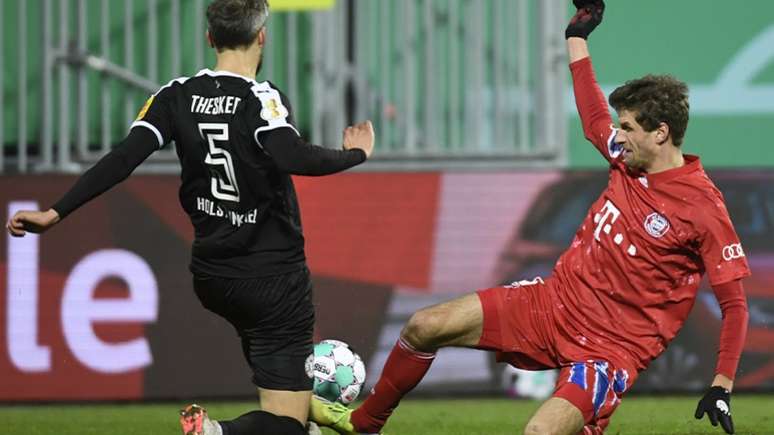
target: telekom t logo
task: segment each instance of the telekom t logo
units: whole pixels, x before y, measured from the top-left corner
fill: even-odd
[[[600,241],[600,233],[603,232],[609,235],[612,230],[612,224],[620,217],[621,213],[619,209],[609,200],[607,199],[600,212],[594,215],[594,221],[597,225],[594,232],[594,236],[595,240]],[[613,237],[613,242],[617,245],[622,245],[625,236],[621,233],[616,233]],[[629,244],[626,250],[627,254],[631,256],[635,256],[637,252],[637,248],[633,244]]]
[[[620,210],[610,201],[607,199],[600,213],[596,213],[594,217],[594,221],[597,225],[594,234],[594,238],[598,241],[600,241],[599,235],[602,230],[606,234],[610,234],[612,228],[612,224],[620,217]],[[608,223],[608,218],[611,221]]]

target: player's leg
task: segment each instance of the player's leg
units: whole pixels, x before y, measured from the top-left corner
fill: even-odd
[[[380,376],[371,393],[360,407],[354,411],[332,405],[325,405],[316,400],[312,405],[312,419],[324,425],[330,426],[342,433],[378,433],[402,398],[418,384],[426,373],[435,357],[437,349],[448,346],[475,347],[480,340],[483,324],[483,310],[478,294],[470,294],[454,300],[420,310],[413,315],[403,329],[400,337],[387,359]]]
[[[547,320],[539,315],[522,315],[532,312],[546,313],[545,284],[540,280],[531,285],[499,287],[485,290],[448,302],[421,310],[413,315],[401,333],[401,337],[391,352],[372,393],[359,408],[353,411],[333,405],[324,406],[313,400],[311,419],[321,424],[331,426],[342,434],[374,433],[379,431],[403,396],[417,385],[429,368],[437,349],[447,346],[456,346],[499,351],[506,349],[512,352],[516,350],[530,356],[530,368],[546,367],[550,359],[540,357],[548,345],[536,329]]]
[[[474,293],[443,303],[422,309],[414,313],[401,332],[401,339],[413,349],[419,352],[428,353],[435,353],[439,348],[452,346],[461,347],[474,347],[478,345],[482,333],[484,313],[478,293]]]
[[[553,397],[544,403],[531,418],[525,427],[524,434],[573,434],[595,435],[602,434],[609,422],[611,415],[620,403],[622,395],[634,380],[625,369],[615,369],[606,361],[585,360],[563,368],[560,372]]]
[[[294,418],[287,416],[277,415],[264,410],[255,410],[244,414],[235,419],[227,421],[222,420],[217,422],[222,429],[222,435],[308,435],[305,425]],[[201,435],[210,435],[205,431]],[[308,408],[308,398],[305,404]]]
[[[216,280],[208,285],[195,282],[195,289],[205,307],[222,316],[235,326],[241,338],[243,352],[253,372],[253,383],[258,387],[262,410],[248,412],[230,421],[218,420],[223,435],[307,435],[306,425],[312,382],[305,369],[305,361],[312,352],[314,313],[309,272],[304,270],[270,278],[254,280]]]
[[[590,422],[594,415],[594,392],[601,386],[598,378],[594,363],[580,362],[561,369],[557,379],[557,384],[553,397],[544,402],[530,419],[524,429],[524,435],[551,434],[561,435],[568,434],[577,434],[584,426],[586,422]]]
[[[570,402],[563,398],[552,397],[542,404],[535,414],[531,417],[524,430],[524,435],[573,435],[578,433],[584,426],[584,419],[580,410]]]
[[[341,407],[331,406],[324,407],[315,401],[312,407],[312,420],[330,426],[344,434],[379,432],[403,396],[416,386],[430,367],[437,349],[447,346],[458,346],[489,350],[518,350],[534,357],[532,361],[537,366],[540,362],[537,353],[546,348],[546,343],[528,344],[541,340],[534,330],[536,324],[544,324],[543,318],[534,319],[521,313],[542,312],[549,310],[539,298],[546,293],[542,280],[530,286],[509,286],[492,288],[419,311],[413,315],[401,333],[400,338],[390,354],[372,393],[358,409],[351,411]],[[320,422],[320,410],[331,411],[324,416],[330,418]],[[325,424],[329,421],[335,421],[335,425]]]
[[[205,409],[197,405],[193,404],[182,410],[180,420],[184,435],[214,435],[247,434],[296,435],[322,435],[317,425],[305,429],[297,419],[287,416],[278,415],[262,410],[249,412],[234,420],[217,422],[209,419]]]
[[[290,417],[301,422],[306,423],[309,410],[309,404],[312,392],[310,391],[288,391],[259,388],[259,396],[262,410],[277,415]]]

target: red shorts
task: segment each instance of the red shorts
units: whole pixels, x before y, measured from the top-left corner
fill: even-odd
[[[522,369],[537,370],[558,367],[554,343],[553,315],[550,307],[552,306],[548,286],[538,277],[535,281],[516,283],[510,285],[478,291],[484,314],[482,336],[479,342],[479,348],[496,351],[498,361],[507,362]]]
[[[622,395],[636,378],[636,371],[614,366],[611,362],[594,355],[575,354],[571,355],[559,355],[563,338],[556,333],[549,285],[538,279],[534,281],[515,283],[511,285],[482,290],[477,292],[483,308],[483,331],[478,347],[482,349],[497,351],[497,361],[506,362],[521,369],[536,370],[561,368],[553,396],[566,399],[581,411],[587,425],[595,425],[603,429],[607,426],[610,417],[620,402]]]

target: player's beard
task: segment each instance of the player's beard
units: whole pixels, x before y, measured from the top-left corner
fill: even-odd
[[[639,163],[636,156],[635,152],[632,150],[624,150],[624,158],[623,160],[625,164],[631,168],[638,169],[638,165]]]
[[[655,159],[654,153],[643,147],[639,147],[636,149],[632,149],[628,157],[624,157],[624,163],[630,168],[641,171],[647,171],[650,166]]]
[[[630,168],[637,170],[644,170],[645,163],[635,151],[631,151],[629,155],[624,158],[624,163]]]

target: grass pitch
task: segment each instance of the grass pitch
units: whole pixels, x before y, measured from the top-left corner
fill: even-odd
[[[177,411],[185,403],[163,403],[157,404],[35,405],[30,406],[0,405],[0,433],[18,435],[174,435],[180,434],[177,419]],[[538,402],[501,399],[460,400],[404,400],[385,429],[388,435],[480,435],[520,434],[530,414],[539,406]],[[626,397],[613,418],[607,434],[723,434],[721,427],[712,427],[706,419],[697,422],[693,417],[698,397]],[[739,395],[732,398],[733,415],[737,434],[774,434],[774,395],[761,395],[749,396]],[[211,417],[229,419],[255,408],[253,402],[204,402]],[[326,434],[334,433],[325,429]]]

